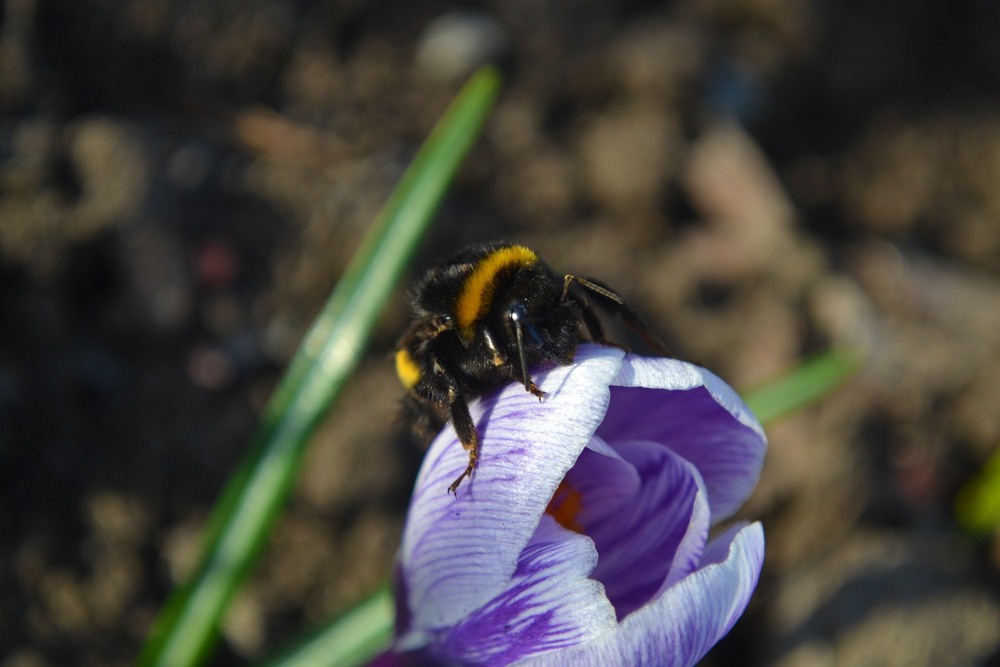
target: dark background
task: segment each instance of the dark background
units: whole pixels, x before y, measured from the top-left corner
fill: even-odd
[[[764,519],[769,551],[762,582],[745,618],[707,661],[711,664],[812,666],[1000,664],[999,547],[965,536],[953,519],[954,494],[1000,443],[1000,4],[984,1],[692,0],[474,3],[450,25],[430,22],[457,9],[446,2],[219,0],[5,0],[0,23],[0,666],[129,665],[170,585],[190,566],[207,511],[240,454],[274,383],[382,202],[474,62],[499,60],[507,80],[503,96],[419,255],[416,271],[467,242],[504,237],[534,246],[556,269],[599,277],[626,294],[683,356],[703,362],[739,388],[751,388],[831,345],[858,345],[868,357],[862,374],[822,404],[769,427],[771,449],[760,485],[744,514]],[[400,393],[387,355],[406,318],[398,294],[348,390],[317,436],[297,490],[260,567],[226,621],[220,664],[243,664],[363,598],[388,576],[419,455],[401,445],[392,421]],[[473,49],[439,49],[440,38],[471,31]]]

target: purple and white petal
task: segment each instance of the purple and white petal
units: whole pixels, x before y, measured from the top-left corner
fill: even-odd
[[[650,359],[628,354],[619,374],[613,381],[611,402],[604,421],[598,430],[598,435],[610,442],[622,440],[647,440],[661,442],[697,467],[706,486],[714,524],[732,515],[750,494],[759,476],[767,446],[762,428],[736,393],[711,372],[689,363],[667,359]]]
[[[614,611],[600,584],[587,577],[597,561],[597,554],[591,539],[560,527],[550,516],[544,516],[537,531],[519,559],[517,568],[506,590],[467,617],[434,642],[434,654],[444,662],[468,665],[500,665],[585,643],[610,631],[617,625]]]
[[[699,477],[699,486],[693,502],[689,524],[686,532],[677,548],[667,576],[656,596],[660,595],[667,587],[671,586],[691,573],[703,564],[704,552],[711,522],[711,517],[708,500],[704,486]]]
[[[640,488],[630,502],[604,521],[588,527],[587,534],[593,538],[600,554],[600,561],[592,576],[603,583],[620,619],[631,613],[654,596],[674,568],[679,546],[686,540],[685,549],[676,565],[678,571],[690,570],[690,561],[697,565],[709,526],[707,512],[699,505],[697,514],[693,513],[698,496],[704,496],[704,489],[697,471],[692,465],[661,445],[650,442],[618,442],[613,445],[623,459],[635,468],[641,481]]]
[[[524,550],[556,488],[586,445],[603,416],[609,399],[608,385],[621,366],[622,351],[591,346],[578,352],[576,363],[536,375],[536,383],[549,394],[541,402],[518,385],[510,385],[488,399],[470,406],[483,442],[478,471],[458,489],[457,499],[446,493],[447,486],[466,468],[467,456],[449,425],[431,445],[419,474],[403,536],[400,557],[411,617],[409,644],[419,643],[421,634],[453,626],[505,590]]]
[[[525,665],[592,665],[596,667],[607,665],[655,665],[663,667],[685,667],[696,664],[720,638],[726,634],[745,609],[756,586],[763,561],[764,551],[763,530],[758,522],[727,533],[725,537],[731,541],[715,545],[710,549],[714,553],[728,545],[727,556],[723,561],[711,564],[693,573],[665,591],[663,595],[626,618],[614,632],[609,632],[592,641],[538,660],[524,661]]]

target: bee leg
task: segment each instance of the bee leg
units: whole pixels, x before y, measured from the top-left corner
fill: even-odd
[[[542,401],[546,395],[546,392],[538,388],[536,384],[529,377],[527,381],[526,389],[533,395],[539,399],[539,401]]]
[[[518,381],[522,383],[526,390],[541,401],[545,398],[546,392],[538,388],[526,370],[526,363],[524,357],[523,349],[519,350],[521,358],[521,366],[515,366],[514,371]]]
[[[546,392],[540,389],[528,375],[516,378],[524,385],[526,390],[541,401],[546,397]],[[516,369],[514,373],[517,373]]]
[[[530,377],[527,368],[526,354],[525,353],[522,328],[522,319],[524,315],[523,310],[514,312],[511,317],[513,321],[514,325],[519,364],[513,366],[515,377],[524,385],[525,389],[541,401],[545,395],[544,391],[540,390]],[[527,326],[531,326],[529,322]]]
[[[401,404],[401,421],[408,426],[410,436],[425,449],[442,428],[445,421],[434,404],[409,391],[404,397]]]
[[[464,479],[471,476],[478,463],[480,446],[475,424],[471,416],[466,400],[456,390],[450,390],[449,395],[452,423],[463,447],[469,453],[469,461],[465,470],[449,487],[448,492],[457,496],[457,489]]]

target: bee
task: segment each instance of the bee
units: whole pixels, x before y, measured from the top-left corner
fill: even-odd
[[[469,458],[466,469],[447,489],[454,495],[462,481],[473,474],[480,456],[480,440],[467,402],[491,390],[515,381],[541,400],[546,395],[533,381],[529,370],[544,365],[572,363],[577,345],[586,339],[599,344],[627,349],[607,336],[592,303],[617,313],[655,351],[665,355],[664,347],[642,318],[615,291],[597,281],[571,274],[556,274],[528,247],[502,242],[471,245],[428,271],[416,284],[410,295],[413,321],[400,340],[395,355],[396,373],[407,392],[403,401],[403,416],[416,437],[428,443],[449,418]]]

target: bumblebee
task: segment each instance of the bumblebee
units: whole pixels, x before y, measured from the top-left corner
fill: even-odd
[[[664,354],[664,347],[643,320],[618,293],[597,281],[570,274],[561,275],[552,271],[531,248],[504,242],[472,245],[428,271],[410,293],[413,321],[399,342],[395,356],[396,373],[407,392],[403,402],[403,416],[416,437],[428,443],[449,418],[469,458],[465,471],[447,489],[454,495],[462,481],[476,470],[481,444],[467,401],[515,380],[540,400],[546,395],[533,381],[528,370],[545,364],[571,364],[577,344],[586,340],[625,349],[621,344],[607,337],[592,303],[616,313],[656,351]]]

